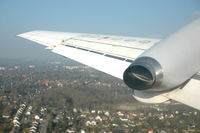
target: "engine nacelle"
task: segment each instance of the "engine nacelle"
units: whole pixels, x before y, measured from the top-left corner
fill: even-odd
[[[167,91],[174,89],[179,87],[189,80],[193,75],[200,71],[200,18],[184,28],[175,33],[152,47],[141,55],[128,67],[124,73],[124,81],[128,86],[134,90],[139,90],[146,91],[146,90],[154,92]]]
[[[133,64],[132,64],[128,67],[124,73],[124,82],[131,88],[135,90],[156,90],[156,88],[158,88],[162,81],[163,77],[163,73],[162,68],[158,61],[150,57],[141,57],[137,59],[136,59]]]

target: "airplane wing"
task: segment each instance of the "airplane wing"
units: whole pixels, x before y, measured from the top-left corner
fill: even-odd
[[[45,46],[53,52],[74,60],[123,80],[129,87],[133,89],[133,95],[137,100],[148,103],[160,103],[170,99],[173,99],[200,110],[200,104],[198,101],[198,97],[200,97],[200,91],[197,90],[200,88],[200,79],[198,75],[198,67],[200,63],[196,64],[197,60],[189,60],[193,58],[193,54],[198,57],[198,47],[191,52],[191,47],[195,47],[196,46],[186,47],[182,47],[187,43],[197,46],[196,40],[198,43],[198,36],[190,36],[191,34],[199,35],[198,27],[199,27],[200,22],[194,24],[185,30],[179,32],[168,39],[166,39],[160,43],[160,39],[126,37],[80,33],[53,32],[49,31],[35,31],[24,33],[17,36],[36,42]],[[189,51],[192,53],[185,54],[183,59],[180,55],[180,51],[186,52]],[[181,73],[183,71],[179,68],[183,66],[188,71]],[[189,36],[193,43],[187,40],[183,36]],[[190,64],[194,64],[193,69],[189,70]],[[132,83],[140,88],[139,89],[132,86]],[[179,48],[179,51],[174,50],[174,47]],[[176,63],[179,59],[181,63]],[[189,61],[189,65],[184,62]],[[142,85],[144,90],[140,90]],[[125,77],[132,78],[127,80]],[[191,75],[196,73],[196,76]],[[170,51],[173,55],[169,54]]]
[[[17,35],[19,36],[46,46],[46,49],[49,49],[56,53],[79,62],[111,75],[118,78],[123,79],[123,74],[125,70],[134,60],[136,58],[146,50],[159,41],[159,39],[138,38],[128,37],[111,36],[105,35],[86,34],[80,33],[69,33],[61,32],[39,31],[34,31]]]

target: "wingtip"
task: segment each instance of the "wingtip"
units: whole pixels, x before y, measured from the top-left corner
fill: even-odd
[[[24,38],[28,38],[28,37],[33,35],[39,31],[30,31],[28,32],[23,33],[16,35],[16,36]]]
[[[23,34],[19,34],[15,36],[22,37],[23,35]]]
[[[17,36],[23,38],[28,38],[26,37],[30,36],[29,32],[25,32],[27,33],[22,33],[15,36]]]
[[[16,36],[24,38],[26,35],[27,37],[27,33],[23,33],[16,35]]]

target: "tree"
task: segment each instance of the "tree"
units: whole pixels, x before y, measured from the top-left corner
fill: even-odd
[[[71,97],[67,96],[66,97],[65,103],[68,108],[71,109],[73,108],[73,99]]]

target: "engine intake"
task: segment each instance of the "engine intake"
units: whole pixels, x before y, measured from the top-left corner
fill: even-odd
[[[162,82],[163,74],[161,65],[154,59],[150,57],[141,57],[137,59],[136,59],[126,70],[123,75],[124,81],[128,86],[134,90],[152,90],[159,91],[159,89],[157,89],[161,82]]]

